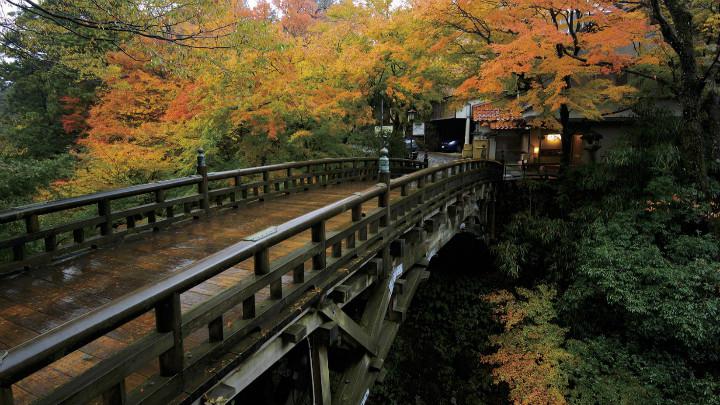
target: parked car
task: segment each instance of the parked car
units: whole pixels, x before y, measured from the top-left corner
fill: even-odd
[[[462,142],[456,139],[450,140],[445,140],[441,142],[440,147],[440,152],[453,153],[457,153],[462,152],[463,144]]]
[[[404,139],[406,150],[406,154],[409,159],[417,159],[418,155],[419,147],[415,139],[411,138],[406,138]]]

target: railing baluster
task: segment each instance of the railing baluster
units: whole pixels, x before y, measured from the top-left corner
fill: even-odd
[[[4,386],[0,386],[0,405],[13,405],[14,403],[13,393],[12,390],[12,386],[6,386],[2,385]]]
[[[269,171],[264,171],[262,172],[263,186],[263,194],[269,194],[270,192],[270,186],[269,182],[270,180],[270,175]]]
[[[237,208],[238,207],[239,207],[238,201],[243,198],[242,192],[239,189],[242,183],[242,181],[241,176],[238,175],[233,177],[234,181],[233,180],[234,186],[233,197],[232,201],[234,202],[233,207]]]
[[[418,195],[416,203],[419,204],[423,204],[425,201],[425,190],[427,175],[424,175],[418,179],[417,185],[418,191],[417,190]]]
[[[201,196],[201,208],[208,214],[210,209],[209,198],[209,192],[208,169],[206,163],[205,155],[203,149],[198,149],[197,164],[197,173],[202,177],[201,181],[198,186],[198,192]]]
[[[80,244],[84,242],[85,239],[84,228],[77,228],[73,230],[73,239],[76,244]]]
[[[51,252],[56,250],[57,244],[57,238],[55,233],[52,233],[44,238],[44,243],[45,251],[47,252]]]
[[[304,276],[305,264],[301,263],[293,269],[293,282],[297,284],[298,283],[303,283],[304,281]]]
[[[242,312],[244,321],[245,320],[253,319],[256,315],[255,296],[254,294],[245,299],[242,304],[243,311]]]
[[[112,220],[111,215],[110,200],[105,199],[98,202],[98,215],[104,218],[104,222],[100,226],[100,231],[101,235],[105,236],[110,234],[112,229]]]
[[[326,266],[326,244],[325,246],[326,236],[325,221],[321,221],[312,226],[311,230],[311,234],[312,242],[320,244],[320,252],[313,256],[312,260],[313,264],[313,270],[323,270]]]
[[[161,333],[172,333],[174,342],[173,346],[167,351],[161,354],[159,358],[160,372],[161,376],[170,376],[179,373],[183,370],[183,360],[184,362],[182,332],[181,328],[182,324],[180,298],[180,293],[173,293],[167,298],[158,303],[155,308],[156,326],[157,331]]]
[[[154,208],[152,211],[147,212],[148,223],[150,224],[154,224],[157,220],[156,216],[156,212]],[[157,231],[157,227],[153,226],[153,231]]]
[[[25,217],[25,225],[27,234],[31,234],[35,233],[39,231],[39,223],[38,216],[33,214]],[[21,261],[25,259],[25,242],[21,242],[13,246],[13,260],[17,261]]]
[[[223,316],[221,315],[209,322],[208,326],[209,340],[211,342],[219,342],[223,341],[224,337],[224,331]]]
[[[292,168],[287,168],[286,173],[286,179],[284,183],[284,186],[285,192],[289,194],[290,188],[292,183],[293,187],[294,185],[294,179],[291,183],[292,173]]]
[[[352,223],[356,223],[360,221],[362,216],[362,205],[361,203],[352,207],[351,215]],[[352,249],[356,247],[356,234],[359,231],[352,232],[347,238],[346,243],[348,249]]]
[[[361,221],[362,217],[362,202],[352,208],[352,221],[357,222]],[[367,241],[367,225],[362,225],[358,231],[358,240],[363,241]]]
[[[34,233],[39,232],[40,228],[38,215],[34,214],[33,214],[26,217],[25,218],[26,232],[30,234]]]
[[[378,206],[381,208],[386,208],[384,215],[380,219],[380,227],[384,227],[388,226],[390,218],[389,217],[390,213],[389,211],[390,191],[390,187],[389,183],[386,183],[384,192],[378,196]]]
[[[155,191],[155,200],[156,204],[161,204],[165,202],[165,191],[162,189]],[[165,210],[166,212],[166,218],[172,218],[173,214],[172,209],[173,208],[169,207]],[[156,226],[152,228],[154,231],[158,231],[161,229],[157,226]]]
[[[122,405],[126,404],[127,398],[125,382],[124,377],[120,382],[109,389],[103,393],[102,398],[104,405]]]
[[[388,157],[388,150],[384,147],[380,152],[381,155],[378,161],[378,173],[379,181],[385,184],[384,191],[378,196],[378,206],[385,209],[384,215],[380,219],[380,227],[388,227],[390,220],[390,209],[389,205],[390,199],[390,160]]]

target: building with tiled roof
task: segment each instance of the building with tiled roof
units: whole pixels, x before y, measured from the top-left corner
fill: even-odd
[[[484,100],[471,100],[464,105],[454,102],[450,96],[446,102],[434,105],[432,118],[426,124],[425,144],[432,150],[447,151],[440,146],[449,144],[461,146],[469,142],[474,144],[473,151],[477,157],[479,149],[483,157],[504,161],[508,163],[558,163],[561,157],[562,139],[557,130],[539,127],[533,124],[534,111],[528,110],[520,113]],[[629,109],[620,109],[610,114],[606,114],[603,120],[589,120],[574,113],[570,117],[575,132],[572,142],[572,162],[577,163],[603,157],[620,137],[629,122],[635,119],[634,113]],[[657,100],[657,104],[671,111],[677,110],[677,106],[670,101]],[[466,145],[466,154],[471,152]],[[612,111],[612,107],[605,110]]]

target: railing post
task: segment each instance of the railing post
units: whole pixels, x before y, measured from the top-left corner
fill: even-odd
[[[390,218],[389,206],[390,196],[390,161],[388,157],[388,150],[384,147],[380,152],[381,155],[378,162],[379,171],[378,172],[379,181],[385,184],[385,190],[379,197],[378,206],[385,209],[385,214],[380,219],[380,226],[385,227],[389,224]]]
[[[232,196],[232,200],[235,204],[233,205],[234,209],[239,207],[239,202],[243,197],[241,191],[239,191],[239,187],[241,186],[241,182],[242,182],[241,176],[237,175],[239,176],[234,176],[234,191]]]
[[[359,222],[362,218],[362,205],[363,204],[359,203],[352,208],[352,222]],[[367,226],[365,223],[358,231],[358,241],[366,241],[368,235]],[[352,248],[355,246],[354,240]]]
[[[204,150],[201,147],[198,151],[197,160],[197,172],[202,178],[201,183],[200,181],[198,191],[202,198],[201,203],[201,207],[207,214],[210,210],[209,198],[208,179],[208,172]]]
[[[100,226],[101,235],[105,236],[110,234],[112,229],[112,219],[111,214],[110,201],[106,199],[98,201],[98,215],[104,217],[104,221]]]
[[[301,263],[293,269],[293,283],[297,283],[296,284],[305,282],[304,281],[304,276],[305,264]]]
[[[313,256],[312,260],[313,264],[313,270],[317,271],[326,268],[326,247],[325,243],[326,237],[325,221],[321,221],[312,226],[311,230],[311,234],[312,242],[320,245],[320,252]]]
[[[155,308],[156,324],[157,331],[161,333],[173,333],[174,345],[167,351],[161,354],[159,358],[160,372],[161,376],[170,376],[182,372],[184,359],[182,333],[181,328],[182,324],[180,298],[180,293],[173,293],[169,297],[158,303]]]
[[[125,379],[123,378],[120,382],[109,389],[102,394],[103,402],[104,405],[122,405],[126,404],[127,399]]]
[[[223,315],[221,315],[208,323],[208,333],[210,342],[220,342],[224,340],[224,330]]]
[[[351,214],[351,219],[354,224],[360,221],[362,216],[362,202],[352,207]],[[351,249],[355,248],[356,244],[356,238],[357,230],[347,237],[346,241],[347,249]]]
[[[284,186],[286,194],[289,194],[292,182],[291,183],[292,173],[292,168],[287,168],[286,171],[286,179],[284,183]]]
[[[425,187],[427,176],[426,174],[418,179],[417,185],[419,196],[418,194],[418,199],[417,203],[419,204],[423,204],[425,200],[425,191],[423,190]]]
[[[32,213],[32,215],[25,217],[25,225],[27,234],[32,234],[40,231],[38,215]],[[20,261],[25,259],[25,242],[21,242],[13,247],[13,260]]]
[[[3,384],[4,385],[0,385],[0,405],[12,405],[14,404],[14,400],[13,396],[12,387],[11,385],[6,386]]]
[[[262,172],[263,186],[263,194],[266,195],[270,193],[270,185],[269,183],[270,179],[270,175],[269,171],[264,171]]]

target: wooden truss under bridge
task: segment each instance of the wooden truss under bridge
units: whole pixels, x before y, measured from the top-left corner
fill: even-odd
[[[463,160],[431,168],[418,161],[390,160],[390,171],[402,176],[372,184],[378,173],[377,159],[337,159],[294,163],[208,174],[201,157],[197,176],[14,209],[0,214],[0,223],[23,223],[21,231],[0,243],[9,250],[6,272],[24,271],[0,282],[0,320],[13,327],[6,338],[0,331],[0,344],[30,332],[32,325],[19,325],[24,319],[51,320],[54,307],[68,304],[65,295],[58,301],[52,286],[76,273],[79,287],[111,277],[108,269],[118,268],[120,296],[87,308],[82,314],[39,334],[17,339],[0,352],[0,405],[23,403],[192,404],[232,399],[299,344],[308,349],[314,403],[362,404],[374,382],[382,375],[383,363],[419,283],[428,277],[425,268],[430,258],[465,225],[493,226],[496,183],[502,180],[503,168],[498,162]],[[258,226],[275,218],[266,212],[272,203],[298,213],[335,191],[354,184],[361,187],[338,199],[247,236],[231,234],[233,215],[239,215],[245,225],[249,211]],[[235,243],[167,273],[162,271],[180,244],[199,255],[195,245],[223,237]],[[201,227],[207,237],[207,226],[213,227],[209,238],[196,238],[192,227]],[[95,207],[90,216],[75,218],[77,212],[88,206]],[[78,258],[62,256],[105,245]],[[112,261],[119,255],[134,263],[126,266]],[[60,215],[61,221],[44,222],[42,216]],[[31,296],[38,284],[48,296]],[[134,279],[139,287],[122,291]],[[93,277],[93,266],[107,272]],[[73,237],[59,244],[63,232]],[[332,359],[332,355],[342,351],[342,358]],[[98,255],[111,264],[98,263]]]

